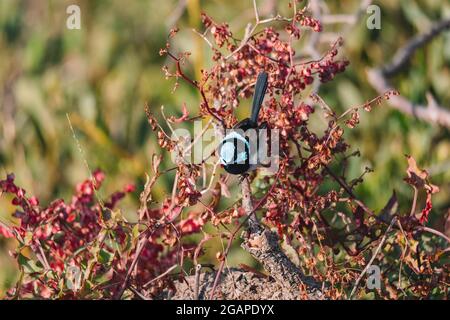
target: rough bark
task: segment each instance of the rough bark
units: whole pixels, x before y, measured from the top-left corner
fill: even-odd
[[[292,292],[281,285],[271,277],[264,277],[256,273],[249,272],[239,269],[232,268],[225,269],[221,275],[219,284],[215,296],[217,299],[230,300],[261,300],[265,299],[272,300],[278,300],[299,299]],[[165,291],[160,298],[165,299],[181,300],[188,299],[195,299],[194,289],[196,284],[195,275],[184,278],[186,279],[182,282],[175,282],[176,292]],[[198,299],[202,300],[209,299],[215,278],[216,272],[207,272],[201,274],[199,278],[199,290]]]
[[[292,262],[282,250],[279,244],[279,239],[278,235],[259,224],[254,214],[252,205],[250,184],[247,178],[242,181],[243,207],[246,213],[253,215],[249,219],[249,223],[248,232],[243,232],[243,242],[241,246],[257,260],[276,282],[292,294],[292,298],[300,297],[301,293],[301,288],[305,289],[309,299],[322,299],[323,297],[321,290],[321,286],[311,278],[304,275],[302,271]]]
[[[242,182],[242,190],[243,196],[242,205],[248,217],[248,229],[242,233],[243,242],[241,246],[255,258],[270,276],[264,277],[256,273],[233,268],[224,270],[220,276],[220,280],[214,296],[223,299],[299,299],[303,298],[312,299],[325,299],[321,290],[323,286],[304,274],[288,257],[281,249],[278,235],[261,225],[257,220],[251,198],[250,182],[246,177]],[[175,283],[176,293],[165,292],[162,297],[166,299],[192,299],[196,297],[195,288],[198,288],[198,299],[206,299],[210,296],[217,271],[203,273],[198,277],[192,276],[186,277],[184,281]]]

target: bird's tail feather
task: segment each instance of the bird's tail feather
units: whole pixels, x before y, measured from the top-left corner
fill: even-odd
[[[267,89],[268,81],[268,75],[266,72],[262,72],[258,74],[258,76],[257,81],[255,86],[255,90],[253,102],[252,107],[251,118],[252,122],[256,124],[258,119],[259,112]]]

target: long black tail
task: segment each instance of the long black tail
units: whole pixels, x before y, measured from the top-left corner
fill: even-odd
[[[255,87],[254,99],[253,100],[251,116],[251,121],[255,124],[257,123],[259,112],[265,95],[268,83],[268,75],[266,72],[262,72],[258,74],[258,76],[257,81]]]

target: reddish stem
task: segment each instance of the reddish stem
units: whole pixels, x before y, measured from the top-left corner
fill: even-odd
[[[198,89],[201,95],[205,107],[210,115],[212,116],[223,125],[224,124],[222,119],[210,108],[207,98],[202,86],[199,85],[197,81],[190,79],[183,71],[181,67],[181,60],[168,51],[167,52],[168,56],[174,60],[176,64],[177,72],[178,75],[180,76],[187,82],[197,89]]]

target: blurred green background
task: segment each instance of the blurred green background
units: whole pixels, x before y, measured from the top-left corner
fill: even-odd
[[[233,0],[141,1],[28,1],[0,0],[0,168],[2,177],[8,172],[15,172],[19,185],[40,198],[44,205],[57,196],[68,199],[75,184],[88,176],[82,155],[92,168],[101,167],[107,174],[105,189],[100,193],[104,196],[130,182],[137,182],[137,194],[142,189],[144,174],[148,171],[152,153],[158,151],[144,113],[144,105],[147,101],[156,114],[163,104],[167,114],[180,116],[183,101],[194,114],[200,101],[197,93],[184,83],[172,94],[173,82],[165,79],[160,67],[169,62],[157,52],[164,46],[169,29],[175,25],[182,29],[173,45],[174,51],[188,50],[192,52],[191,63],[186,69],[192,77],[198,77],[200,69],[210,66],[208,47],[191,29],[200,27],[200,12],[205,11],[217,21],[227,21],[238,36],[242,36],[246,23],[254,21],[252,1]],[[362,114],[360,127],[346,132],[350,145],[362,155],[350,162],[349,175],[355,179],[367,166],[375,170],[356,191],[374,211],[382,208],[395,188],[398,192],[401,205],[408,207],[413,193],[403,182],[406,166],[405,154],[412,154],[421,166],[429,170],[432,182],[440,186],[441,192],[435,196],[435,206],[430,217],[430,225],[443,231],[445,215],[450,205],[450,147],[449,130],[428,124],[403,114],[384,104],[369,114]],[[350,61],[350,67],[334,81],[321,86],[319,94],[339,113],[377,95],[366,79],[366,68],[379,66],[389,60],[397,49],[413,36],[428,29],[430,24],[450,15],[450,3],[445,0],[391,0],[373,2],[381,7],[381,30],[367,30],[364,16],[350,31],[340,24],[325,25],[325,33],[344,33],[345,46],[340,53]],[[441,106],[450,106],[450,35],[449,31],[416,52],[408,66],[392,80],[394,85],[405,97],[416,103],[426,103],[425,94],[431,92]],[[0,238],[0,294],[14,283],[14,266],[7,254],[11,244]],[[257,0],[261,16],[268,16],[275,12],[291,14],[286,1]],[[75,3],[81,7],[81,30],[66,29],[66,7]],[[354,13],[360,1],[337,1],[326,1],[331,14]],[[160,181],[155,192],[156,198],[170,188],[172,175]],[[6,201],[0,198],[0,217],[7,221],[12,209]],[[137,196],[128,198],[121,207],[131,215],[137,205]],[[65,114],[69,115],[84,152],[80,155]],[[319,48],[326,50],[326,43]]]

